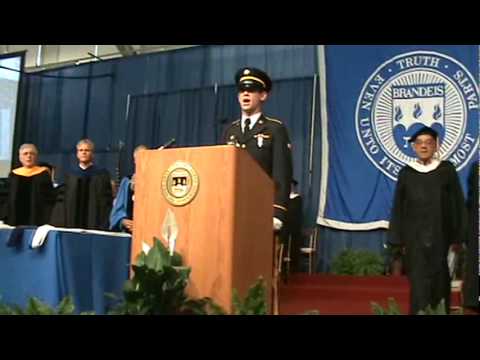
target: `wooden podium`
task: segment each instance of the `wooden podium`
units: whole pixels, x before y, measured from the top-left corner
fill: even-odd
[[[249,288],[261,276],[265,279],[269,308],[271,308],[271,297],[274,243],[272,226],[274,185],[272,180],[246,151],[229,145],[155,150],[140,151],[136,161],[133,244],[132,245],[132,263],[142,249],[142,241],[152,246],[154,236],[166,243],[162,237],[162,227],[168,208],[173,212],[179,229],[175,250],[181,254],[185,265],[191,267],[190,283],[187,289],[188,294],[193,297],[211,297],[228,312],[232,311],[232,291],[235,287],[243,299]],[[173,205],[168,201],[162,186],[171,170],[178,161],[189,164],[198,176],[198,191],[193,199],[187,204],[179,206]]]

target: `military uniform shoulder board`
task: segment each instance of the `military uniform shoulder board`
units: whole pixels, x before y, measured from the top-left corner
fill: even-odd
[[[280,124],[283,124],[280,120],[268,117],[265,116],[266,119],[273,122]]]

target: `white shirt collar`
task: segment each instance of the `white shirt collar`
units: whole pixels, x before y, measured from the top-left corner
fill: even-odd
[[[430,172],[434,170],[440,165],[440,161],[436,159],[432,159],[432,161],[427,165],[425,165],[416,160],[413,161],[406,164],[419,172],[426,173]]]
[[[91,163],[87,166],[86,166],[81,163],[78,164],[81,169],[84,170],[88,169],[89,167],[93,165],[93,162]]]
[[[248,128],[252,129],[262,114],[263,113],[259,112],[249,116],[245,114],[242,114],[241,123],[242,133],[244,130],[245,125],[245,121],[248,117],[250,120],[250,127]]]

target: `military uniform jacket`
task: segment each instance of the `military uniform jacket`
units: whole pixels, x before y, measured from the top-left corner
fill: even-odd
[[[292,161],[290,141],[286,128],[281,121],[267,117],[262,114],[257,121],[246,137],[242,131],[241,124],[241,120],[234,121],[226,130],[224,134],[224,142],[246,150],[259,164],[264,170],[273,180],[275,184],[274,216],[285,222],[289,199],[291,181],[292,177]]]

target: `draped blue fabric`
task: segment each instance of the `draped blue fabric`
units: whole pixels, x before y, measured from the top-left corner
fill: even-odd
[[[190,144],[200,144],[214,141],[215,133],[211,134],[208,123],[214,121],[214,109],[210,109],[208,90],[201,90],[197,98],[189,92],[196,93],[195,89],[210,88],[212,93],[214,86],[234,85],[234,73],[241,66],[256,66],[265,69],[273,79],[292,79],[312,76],[316,71],[316,47],[312,45],[250,45],[240,46],[212,45],[111,60],[47,71],[38,74],[25,76],[24,89],[22,89],[24,107],[20,113],[16,148],[22,142],[32,142],[38,145],[44,161],[49,161],[58,165],[60,178],[66,165],[73,161],[75,145],[80,138],[90,137],[96,144],[96,162],[115,175],[119,161],[119,151],[127,139],[128,123],[127,103],[135,107],[143,96],[155,96],[158,101],[156,108],[162,118],[154,121],[159,121],[157,130],[169,133],[172,126],[180,131],[185,130],[183,141]],[[202,112],[194,115],[193,122],[202,120],[202,127],[199,122],[195,129],[202,132],[196,134],[188,124],[180,121],[172,110],[175,106],[184,105],[186,100],[189,111],[182,115],[185,120],[196,111]],[[157,132],[157,137],[151,140],[152,144],[161,144],[165,136]],[[194,101],[206,101],[205,105],[198,102],[196,108]],[[130,162],[130,153],[124,160]],[[148,122],[145,127],[151,130]]]
[[[2,302],[9,304],[16,304],[22,307],[26,306],[28,299],[34,296],[51,306],[56,307],[65,296],[72,296],[77,312],[94,310],[96,314],[105,314],[112,305],[112,301],[105,295],[109,293],[121,297],[124,284],[129,275],[129,270],[131,238],[105,235],[71,233],[55,231],[50,231],[43,246],[34,250],[29,247],[35,230],[26,230],[18,247],[7,247],[6,243],[12,230],[2,229],[0,233],[0,298]]]

